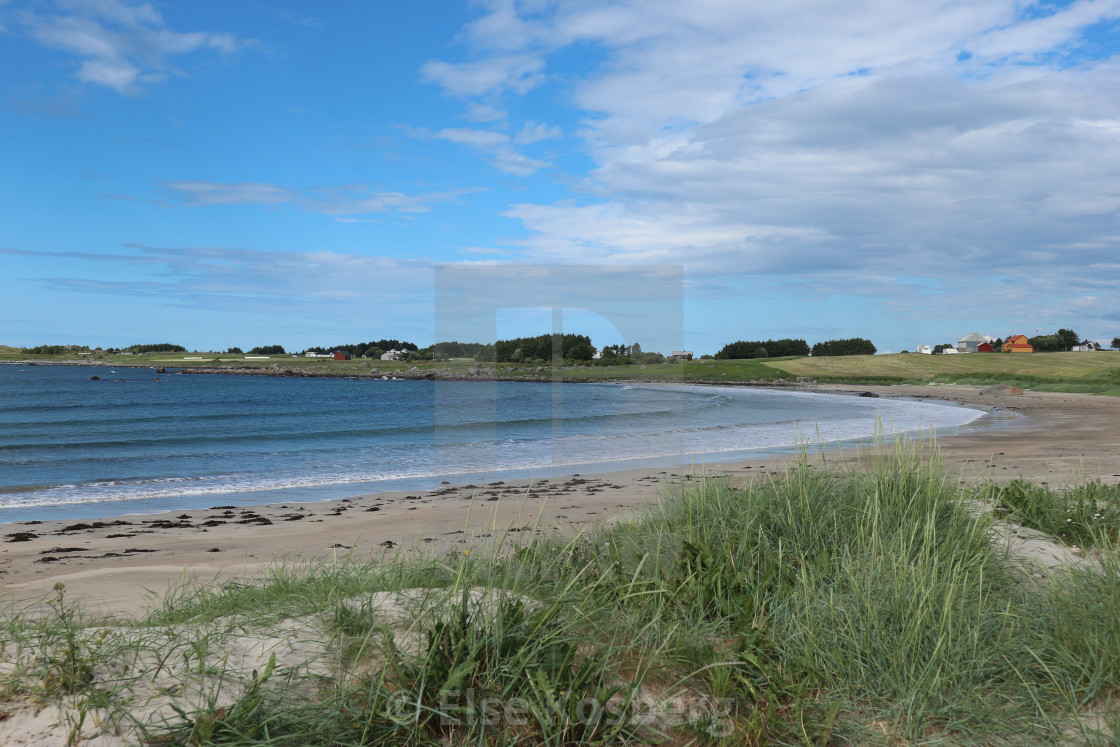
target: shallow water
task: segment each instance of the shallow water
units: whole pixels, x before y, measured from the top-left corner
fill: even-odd
[[[0,365],[0,521],[89,516],[204,506],[220,496],[227,502],[306,500],[387,489],[426,487],[450,476],[534,475],[577,465],[602,471],[637,465],[669,465],[744,457],[805,443],[849,441],[870,436],[878,423],[893,433],[963,426],[983,414],[976,410],[930,403],[732,387],[653,385],[398,381],[216,375],[157,374],[149,369]]]

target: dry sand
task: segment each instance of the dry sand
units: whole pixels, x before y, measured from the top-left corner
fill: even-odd
[[[7,524],[0,527],[0,602],[24,604],[47,596],[56,582],[65,582],[69,597],[81,597],[93,610],[137,612],[181,579],[208,581],[259,574],[279,560],[311,560],[351,552],[362,558],[388,553],[444,552],[496,541],[508,532],[519,541],[537,533],[574,532],[616,515],[655,503],[668,487],[693,478],[675,470],[634,470],[623,472],[461,486],[451,485],[423,493],[382,493],[338,501],[185,511],[97,520]],[[945,466],[968,480],[1025,477],[1059,486],[1085,479],[1120,480],[1120,399],[1071,394],[1027,393],[1017,396],[983,394],[979,388],[955,386],[863,387],[828,386],[814,390],[845,393],[871,391],[885,396],[945,400],[992,410],[988,424],[938,439]],[[777,454],[765,459],[729,464],[708,464],[704,472],[740,480],[781,469],[791,455]],[[827,457],[831,463],[851,463],[856,457],[853,447]]]

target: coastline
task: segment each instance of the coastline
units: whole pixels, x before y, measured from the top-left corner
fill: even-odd
[[[435,490],[379,493],[332,501],[204,509],[86,521],[60,520],[5,525],[0,550],[0,601],[23,605],[46,596],[56,582],[66,583],[69,592],[102,611],[136,611],[176,583],[188,579],[200,583],[264,573],[278,561],[307,562],[352,554],[360,558],[399,553],[443,553],[456,549],[470,550],[510,535],[514,539],[549,533],[572,534],[600,522],[656,503],[667,490],[692,478],[687,472],[668,469],[637,469],[597,474],[555,476],[541,480],[512,480],[473,485],[444,485]],[[1120,482],[1120,400],[1089,395],[1028,392],[1018,396],[984,394],[980,388],[960,386],[879,386],[816,385],[796,387],[805,391],[854,394],[867,391],[889,398],[942,401],[988,409],[1004,418],[998,425],[964,430],[937,440],[944,466],[965,480],[1027,478],[1060,486],[1098,477],[1106,482]],[[755,460],[707,464],[706,475],[724,475],[736,483],[779,470],[797,454],[777,453]],[[856,449],[845,447],[826,456],[830,465],[847,466],[857,462]]]

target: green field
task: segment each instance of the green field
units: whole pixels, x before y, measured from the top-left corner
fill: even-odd
[[[971,385],[1009,384],[1037,390],[1120,395],[1120,352],[1005,354],[979,354],[940,356],[901,354],[868,356],[775,358],[744,360],[709,360],[643,365],[576,365],[562,366],[479,363],[468,359],[428,362],[396,362],[373,360],[336,361],[283,355],[260,359],[217,353],[163,353],[127,356],[98,353],[90,356],[62,355],[25,355],[18,348],[0,347],[0,361],[26,361],[44,364],[74,362],[100,365],[180,368],[221,368],[259,370],[268,373],[320,376],[381,376],[453,378],[497,378],[521,380],[614,381],[649,381],[703,383],[735,383],[799,379],[824,383],[875,384],[908,384],[951,383]]]
[[[911,354],[790,359],[765,363],[796,377],[808,377],[821,381],[857,383],[952,383],[982,385],[1003,383],[1044,390],[1120,394],[1120,352],[1066,352],[1061,353],[1006,354],[978,354],[939,356]]]

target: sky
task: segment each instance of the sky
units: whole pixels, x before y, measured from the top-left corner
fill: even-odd
[[[564,331],[590,334],[597,345],[639,341],[644,348],[712,353],[735,339],[868,337],[884,352],[955,341],[970,331],[1001,337],[1067,328],[1107,344],[1120,330],[1120,0],[1031,3],[1020,0],[790,0],[780,3],[740,0],[515,0],[316,3],[273,1],[0,0],[0,345],[85,344],[103,347],[168,341],[201,350],[283,343],[289,350],[390,337],[426,344],[480,329],[455,327],[456,318],[480,318],[457,303],[482,303],[498,337],[546,333],[560,318]]]

